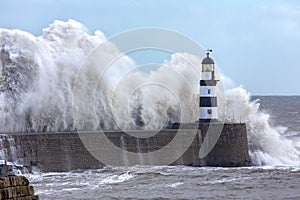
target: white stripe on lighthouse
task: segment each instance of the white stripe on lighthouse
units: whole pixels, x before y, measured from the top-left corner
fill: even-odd
[[[216,97],[217,95],[216,96],[216,91],[215,86],[200,86],[200,96],[203,97]]]
[[[216,119],[218,118],[217,107],[200,107],[200,119]],[[211,110],[211,112],[208,111]]]

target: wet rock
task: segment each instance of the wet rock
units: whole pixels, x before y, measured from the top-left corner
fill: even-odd
[[[0,199],[6,200],[5,199],[15,200],[19,199],[38,200],[39,198],[38,196],[34,194],[34,190],[33,186],[30,186],[27,178],[23,176],[6,176],[0,178]]]
[[[13,175],[17,175],[31,172],[32,171],[32,167],[31,166],[27,167],[28,166],[14,164],[3,160],[0,160],[0,177],[3,176]]]

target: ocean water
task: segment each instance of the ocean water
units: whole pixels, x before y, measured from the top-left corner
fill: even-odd
[[[135,166],[133,167],[107,167],[103,169],[64,173],[38,173],[29,176],[30,182],[35,188],[36,193],[43,199],[124,199],[128,200],[149,199],[231,199],[300,199],[299,183],[300,179],[300,169],[293,167],[258,167],[236,168],[201,168],[181,166]]]
[[[237,168],[194,167],[180,166],[144,166],[116,167],[108,166],[100,169],[92,170],[86,170],[63,173],[43,173],[36,171],[32,174],[27,175],[37,194],[43,199],[125,199],[129,200],[148,199],[220,199],[300,199],[300,166],[280,163],[274,165],[256,166]],[[297,140],[300,134],[299,124],[300,116],[298,112],[300,108],[300,96],[257,96],[250,99],[260,99],[260,110],[271,113],[270,119],[270,123],[284,127],[285,131],[282,137],[286,137]]]

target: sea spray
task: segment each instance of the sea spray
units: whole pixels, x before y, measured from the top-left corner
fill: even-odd
[[[94,45],[100,42],[101,38],[94,36],[88,36],[84,34],[83,26],[72,20],[64,23],[57,21],[48,28],[43,30],[44,34],[39,38],[22,31],[1,29],[0,35],[1,69],[1,131],[53,131],[73,128],[71,113],[71,92],[72,82],[82,59],[84,59],[87,49],[91,49]]]
[[[14,140],[11,136],[2,134],[0,134],[0,160],[4,160],[10,162],[15,162],[15,164],[18,164],[16,149],[16,145]]]
[[[107,70],[106,66],[102,66],[96,55],[91,64],[79,77],[77,73],[84,63],[85,59],[93,49],[103,42],[105,38],[98,30],[95,35],[89,35],[84,27],[73,19],[66,22],[56,21],[49,27],[43,30],[43,35],[38,37],[22,31],[1,29],[0,55],[1,59],[1,91],[0,96],[1,124],[0,131],[5,132],[48,132],[78,130],[95,130],[100,128],[105,130],[118,129],[137,129],[143,123],[145,129],[160,129],[168,123],[180,121],[180,111],[182,107],[189,110],[191,114],[181,117],[182,121],[188,122],[197,120],[197,89],[199,73],[195,73],[194,67],[190,64],[183,64],[184,59],[174,59],[177,57],[174,53],[172,61],[164,63],[158,70],[148,73],[129,71],[136,68],[133,61],[128,56],[123,56],[114,62]],[[133,94],[136,98],[129,99],[132,103],[128,104],[128,98],[124,98],[128,93],[128,86],[137,84],[146,83],[160,83],[160,85],[151,85],[141,88]],[[107,52],[101,52],[101,57],[113,57],[119,53],[114,44],[108,44]],[[96,87],[95,94],[96,98],[95,105],[88,107],[89,95],[86,88]],[[74,94],[73,90],[75,78],[78,83],[79,93]],[[83,114],[74,121],[73,110]],[[193,78],[192,88],[187,87],[188,82],[184,79]],[[96,85],[100,74],[102,74],[100,86]],[[78,100],[79,104],[73,105],[73,99]],[[178,63],[177,69],[172,62]]]
[[[250,94],[246,92],[246,90],[240,87],[226,91],[226,111],[227,121],[232,122],[239,122],[240,120],[247,123],[248,133],[248,138],[250,145],[250,154],[253,164],[260,165],[289,165],[300,166],[300,141],[295,141],[290,138],[284,136],[284,134],[287,130],[279,126],[277,127],[271,127],[269,120],[270,115],[259,110],[260,105],[259,100],[250,101]]]
[[[0,29],[0,132],[45,132],[66,131],[78,129],[87,130],[95,130],[100,128],[105,130],[114,129],[160,129],[170,123],[177,122],[194,122],[199,119],[198,106],[199,99],[198,92],[200,74],[201,58],[185,53],[177,53],[173,54],[170,61],[166,61],[158,68],[148,73],[137,70],[134,61],[127,56],[123,56],[117,60],[106,71],[106,66],[101,66],[96,57],[93,61],[94,65],[84,71],[79,82],[80,89],[78,94],[73,93],[75,79],[79,77],[77,73],[84,63],[87,56],[99,45],[103,43],[106,39],[103,33],[98,31],[91,35],[83,25],[73,20],[65,22],[56,21],[43,31],[43,35],[36,37],[23,31],[17,30]],[[243,88],[236,88],[226,91],[224,96],[222,85],[218,83],[219,118],[228,122],[247,122],[250,152],[253,163],[259,165],[300,165],[299,157],[300,153],[299,144],[286,138],[280,134],[279,128],[272,127],[269,122],[269,115],[259,111],[259,101],[250,102],[250,96]],[[95,96],[97,100],[93,107],[86,107],[89,94],[85,94],[87,87],[96,87]],[[109,44],[106,52],[101,52],[103,57],[112,57],[118,54],[118,50],[113,44]],[[82,117],[74,120],[73,110],[84,111]],[[79,99],[80,104],[73,105],[73,98]],[[181,116],[181,109],[187,110],[188,115]],[[93,112],[92,118],[86,118],[84,114]],[[145,84],[131,93],[130,89],[141,85]],[[104,74],[98,84],[99,74]],[[220,74],[226,80],[231,80]]]

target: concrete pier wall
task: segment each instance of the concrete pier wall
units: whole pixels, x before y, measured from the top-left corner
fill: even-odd
[[[248,146],[246,124],[226,124],[224,125],[216,123],[217,124],[186,124],[179,127],[185,130],[181,138],[183,140],[191,135],[188,134],[198,132],[187,149],[182,155],[182,149],[180,149],[182,145],[180,141],[176,141],[176,146],[168,152],[169,156],[174,156],[174,154],[180,154],[177,160],[171,164],[175,165],[204,166],[227,166],[225,167],[245,166],[249,165],[250,161],[248,151]],[[9,135],[14,139],[16,148],[14,153],[20,163],[32,166],[36,166],[45,172],[52,171],[65,171],[81,169],[97,168],[104,165],[86,149],[90,147],[85,146],[81,139],[79,134],[75,132],[64,132],[62,133],[15,133]],[[175,137],[179,129],[175,126],[171,129],[162,130],[150,138],[137,138],[123,132],[106,132],[105,135],[114,145],[120,148],[126,147],[126,152],[143,153],[153,152],[163,148],[171,142]],[[203,143],[205,136],[210,140],[209,136],[214,134],[217,130],[221,130],[221,134],[216,144],[207,156],[201,159],[199,157],[199,151]],[[125,165],[140,164],[151,164],[151,159],[139,161],[130,160],[128,164],[125,159],[121,157],[125,155],[121,155],[115,159],[125,160],[118,162]],[[87,132],[91,136],[100,133],[94,132]],[[144,136],[148,131],[142,131]],[[149,130],[149,135],[154,135]],[[11,151],[11,148],[7,148],[7,151]],[[107,150],[102,152],[111,153]],[[98,146],[100,149],[105,147]]]

